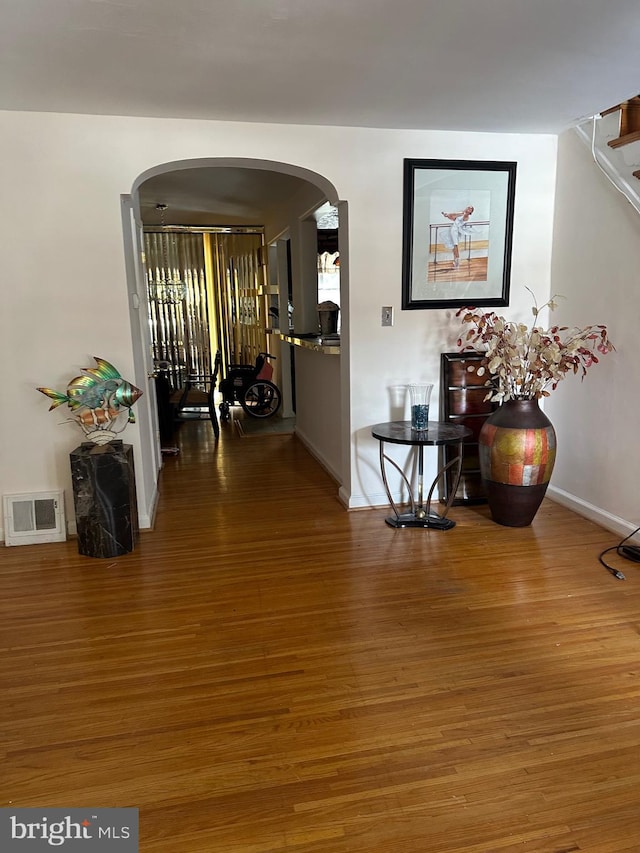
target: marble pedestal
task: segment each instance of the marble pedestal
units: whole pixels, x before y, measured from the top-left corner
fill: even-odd
[[[90,557],[109,558],[125,554],[134,550],[139,531],[132,445],[124,445],[122,441],[113,441],[102,446],[87,441],[71,452],[70,457],[79,553]]]

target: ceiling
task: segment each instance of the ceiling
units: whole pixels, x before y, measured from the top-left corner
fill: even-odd
[[[197,167],[161,174],[146,180],[139,189],[139,200],[142,219],[146,226],[162,225],[163,219],[156,206],[163,203],[168,205],[163,221],[168,225],[215,226],[264,225],[270,218],[270,212],[274,206],[274,199],[281,203],[298,195],[306,183],[303,179],[274,171],[233,167]]]
[[[580,120],[639,93],[640,8],[637,0],[303,0],[43,0],[0,0],[0,109],[328,125],[503,132],[561,132]],[[221,197],[218,203],[252,207],[245,215],[258,216],[260,201],[248,202],[240,187],[234,201]],[[243,176],[229,175],[227,190]]]

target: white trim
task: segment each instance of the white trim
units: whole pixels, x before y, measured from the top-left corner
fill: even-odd
[[[300,440],[308,451],[339,485],[341,479],[339,474],[322,454],[318,452],[314,445],[310,441],[301,431],[297,425],[293,434]]]
[[[341,497],[342,502],[350,509],[378,509],[387,508],[391,510],[389,500],[385,492],[380,492],[371,494],[363,495],[352,495],[347,501],[346,496]],[[406,502],[406,494],[404,498],[398,497],[398,504]]]
[[[605,511],[569,493],[550,485],[547,492],[547,497],[606,529],[624,537],[629,535],[635,531],[638,525],[633,525],[628,521]]]
[[[159,500],[159,490],[156,482],[150,500],[149,514],[142,514],[139,518],[139,530],[153,530],[155,523]]]

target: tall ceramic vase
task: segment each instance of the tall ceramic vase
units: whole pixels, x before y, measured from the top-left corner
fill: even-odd
[[[493,520],[505,526],[522,527],[531,523],[545,495],[554,465],[556,450],[556,436],[553,426],[535,400],[511,400],[504,403],[489,416],[483,425],[479,437],[479,449],[481,474]]]

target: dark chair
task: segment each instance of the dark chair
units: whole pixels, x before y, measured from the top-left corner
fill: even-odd
[[[156,395],[158,414],[160,438],[162,447],[170,445],[173,439],[174,425],[173,408],[171,404],[171,386],[166,371],[160,369],[155,377]]]
[[[174,413],[175,421],[188,421],[210,419],[216,439],[220,435],[220,430],[215,400],[215,392],[221,364],[221,353],[219,349],[215,355],[213,371],[209,376],[194,374],[190,374],[187,378],[184,386],[176,391],[172,397],[175,408]]]

